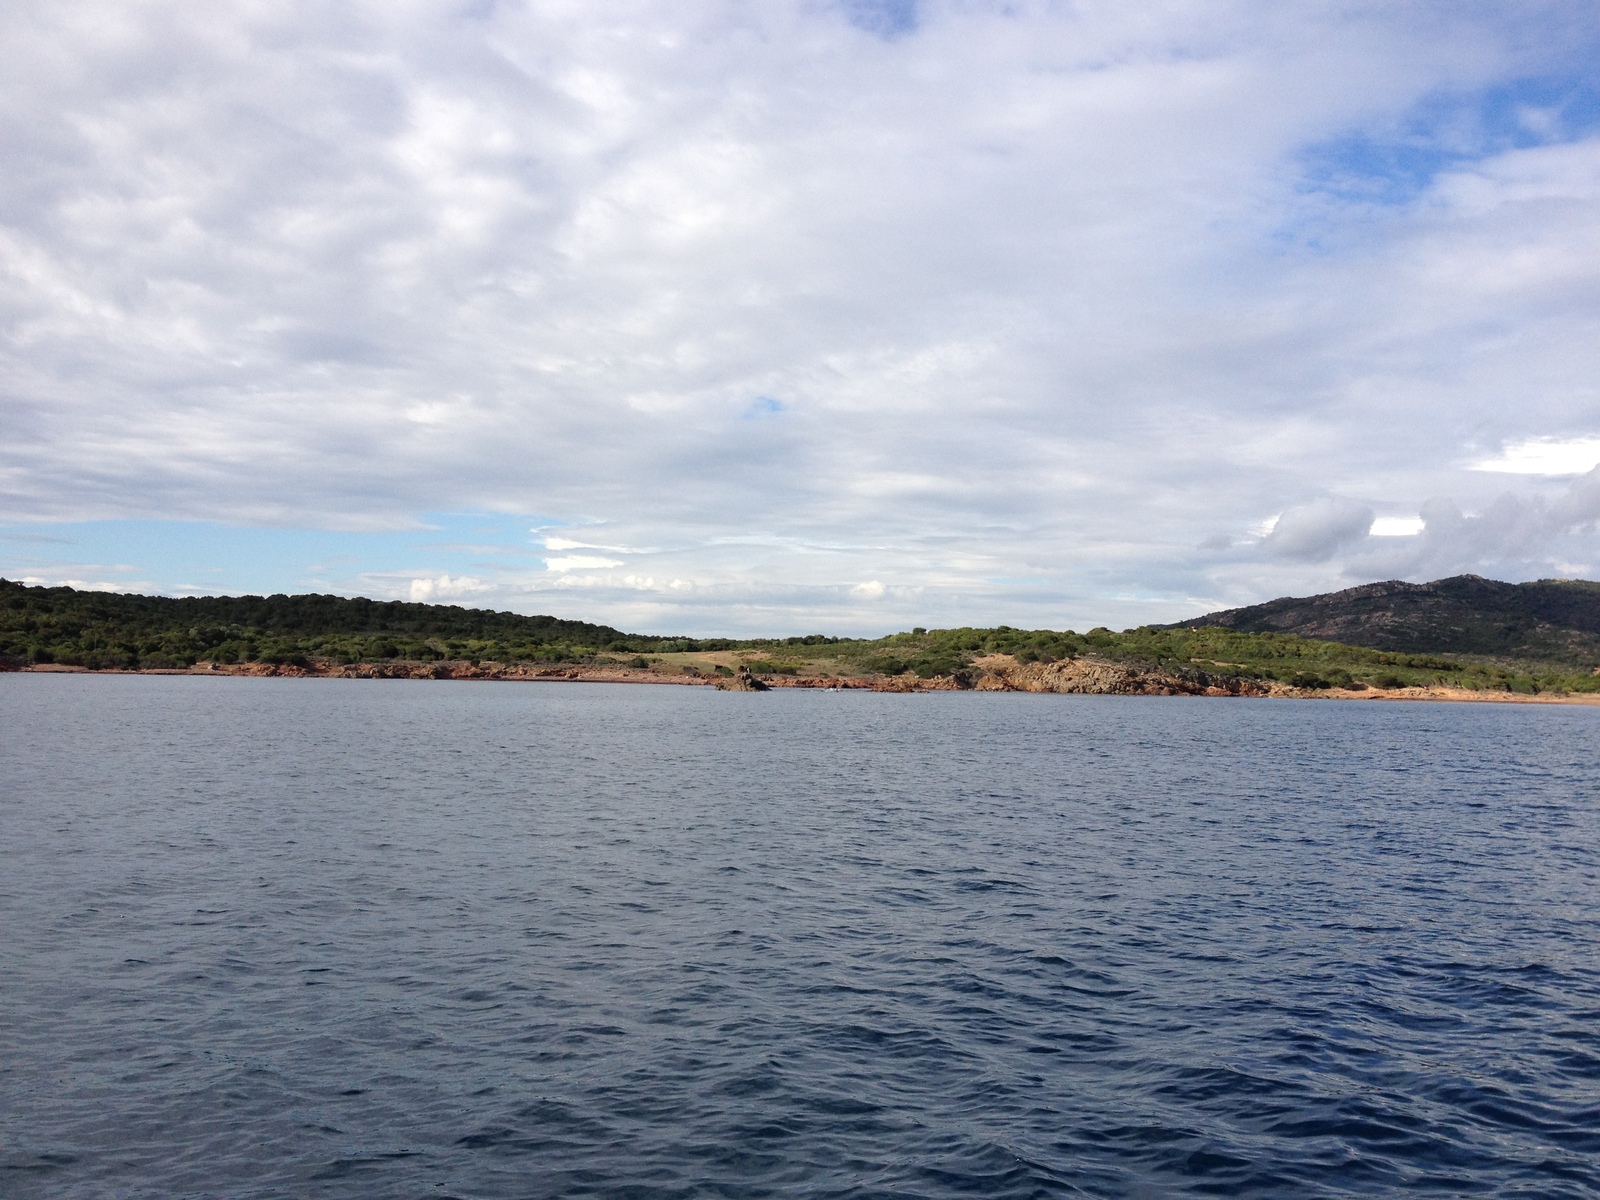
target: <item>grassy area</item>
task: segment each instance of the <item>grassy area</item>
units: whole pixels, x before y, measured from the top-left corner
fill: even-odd
[[[1600,691],[1600,677],[1587,665],[1387,651],[1272,633],[1243,633],[1217,627],[1071,631],[998,628],[918,629],[877,639],[843,639],[815,635],[777,639],[699,639],[630,635],[606,626],[446,606],[376,602],[325,596],[170,599],[31,587],[0,580],[0,656],[22,661],[124,669],[189,666],[195,662],[438,661],[628,665],[669,673],[730,674],[745,666],[757,674],[859,676],[913,674],[923,678],[958,675],[991,655],[1005,655],[1023,663],[1089,656],[1134,665],[1279,681],[1301,688],[1447,686],[1529,693]]]

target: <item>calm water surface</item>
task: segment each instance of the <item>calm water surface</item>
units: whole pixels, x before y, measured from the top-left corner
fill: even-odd
[[[993,695],[747,694],[651,687],[0,675],[0,1193],[16,1197],[1299,1196],[1388,1193],[1595,1196],[1600,1186],[1600,709]]]

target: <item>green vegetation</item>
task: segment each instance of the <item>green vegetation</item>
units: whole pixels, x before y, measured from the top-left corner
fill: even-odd
[[[1113,644],[1099,652],[1105,657],[1175,666],[1194,665],[1204,670],[1250,678],[1269,679],[1311,689],[1358,685],[1384,688],[1437,685],[1528,693],[1600,691],[1600,677],[1565,663],[1496,659],[1467,655],[1411,654],[1275,633],[1246,633],[1215,627],[1177,629],[1147,627],[1112,636]]]
[[[630,635],[602,625],[449,606],[351,599],[325,595],[170,598],[34,587],[0,579],[0,656],[32,662],[124,669],[191,666],[195,661],[301,663],[314,659],[350,662],[400,659],[410,661],[587,662],[607,653],[626,655],[725,648],[734,643]]]
[[[1176,673],[1274,680],[1302,688],[1443,685],[1530,693],[1600,691],[1600,676],[1570,662],[1406,653],[1271,632],[1246,632],[1220,627],[1144,627],[1117,633],[1102,627],[1083,633],[1011,628],[916,630],[871,640],[822,636],[737,640],[630,635],[603,625],[448,606],[351,599],[325,595],[175,599],[34,587],[0,580],[0,657],[13,663],[57,663],[94,669],[184,667],[199,661],[285,663],[385,661],[610,664],[724,676],[740,664],[759,674],[970,676],[977,659],[1005,654],[1024,664],[1088,656]]]
[[[1600,677],[1565,663],[1387,651],[1275,633],[1244,633],[1217,627],[1181,628],[1143,627],[1119,633],[1100,627],[1085,633],[1023,630],[1001,626],[990,629],[919,630],[874,640],[836,640],[806,655],[803,661],[770,652],[750,663],[752,670],[810,669],[837,673],[896,674],[910,671],[923,678],[956,675],[986,655],[1008,654],[1021,663],[1048,662],[1085,656],[1191,675],[1197,673],[1276,681],[1307,689],[1441,685],[1528,693],[1600,691]],[[782,648],[795,656],[797,638],[784,641],[740,643],[764,651]]]

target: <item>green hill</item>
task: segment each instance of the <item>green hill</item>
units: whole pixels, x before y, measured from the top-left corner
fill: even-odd
[[[605,625],[458,607],[320,595],[175,598],[36,587],[0,579],[0,656],[97,668],[176,667],[199,660],[283,662],[310,656],[355,661],[398,657],[412,660],[465,659],[569,661],[607,650],[640,652],[689,641],[624,633]]]
[[[1220,627],[1247,633],[1282,633],[1406,653],[1471,655],[1520,660],[1537,660],[1591,668],[1600,664],[1600,583],[1576,580],[1546,580],[1516,585],[1464,574],[1424,584],[1389,581],[1303,598],[1282,598],[1254,606],[1217,612],[1179,623],[1178,628]]]

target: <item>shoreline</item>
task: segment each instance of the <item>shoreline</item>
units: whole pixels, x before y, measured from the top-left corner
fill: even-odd
[[[199,663],[187,668],[94,669],[62,664],[27,664],[11,668],[15,673],[226,677],[577,683],[600,683],[704,687],[751,691],[783,689],[867,691],[902,694],[957,691],[1012,692],[1071,695],[1124,695],[1304,699],[1381,702],[1494,703],[1600,706],[1600,693],[1523,693],[1470,689],[1445,685],[1352,689],[1301,689],[1277,682],[1193,673],[1193,677],[1088,658],[1023,666],[993,655],[958,677],[785,675],[739,676],[673,673],[623,666],[578,666],[452,662],[312,663],[308,665],[253,663],[235,664]]]

